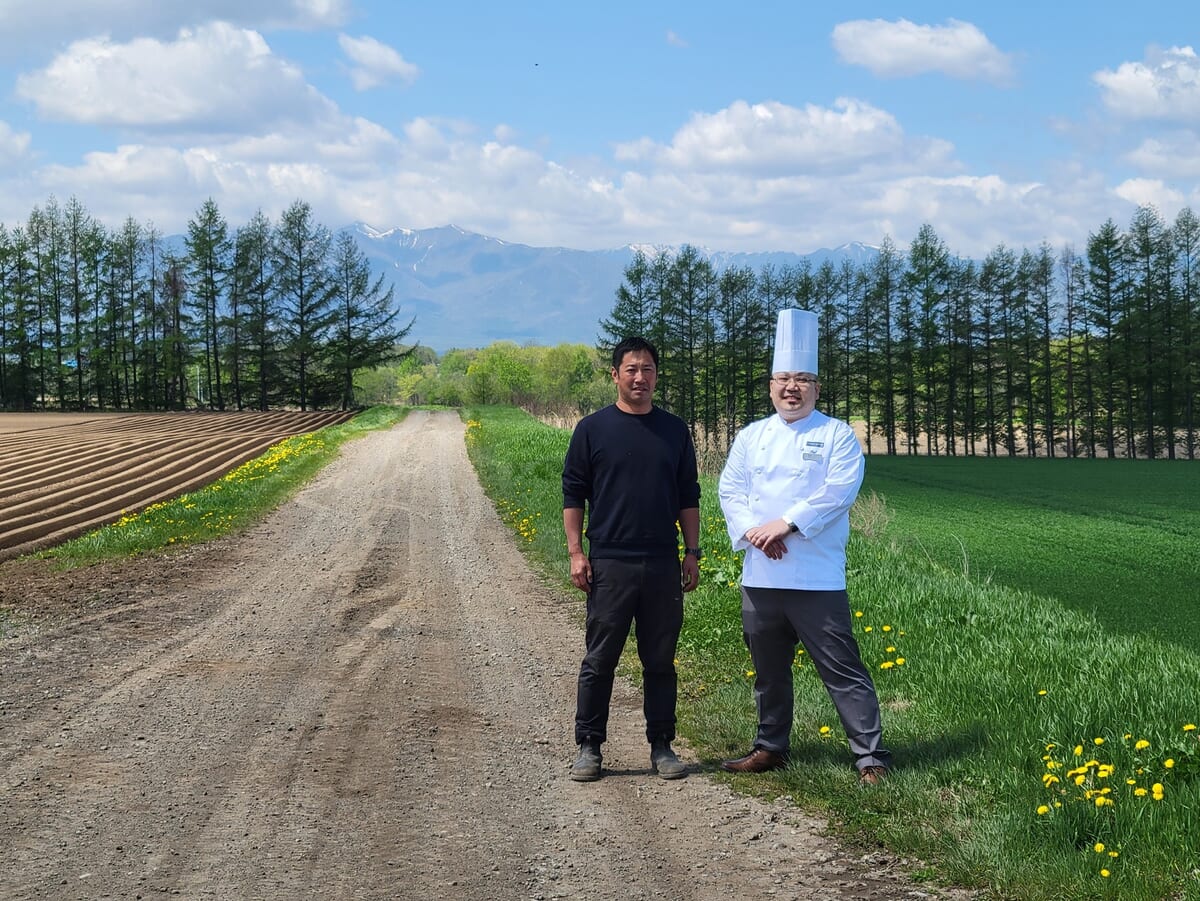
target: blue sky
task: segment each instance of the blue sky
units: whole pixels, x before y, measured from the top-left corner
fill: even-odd
[[[807,252],[851,241],[879,243],[886,234],[903,247],[927,221],[956,253],[981,256],[996,246],[1081,245],[1108,217],[1125,226],[1139,204],[1154,204],[1169,221],[1185,206],[1200,210],[1200,14],[1195,2],[949,4],[632,2],[495,4],[382,0],[0,0],[0,222],[12,228],[50,198],[77,197],[95,217],[114,227],[130,215],[169,234],[178,231],[209,196],[235,227],[260,209],[273,218],[299,197],[331,228],[361,220],[377,228],[455,225],[513,242],[590,249],[687,242],[715,250]]]

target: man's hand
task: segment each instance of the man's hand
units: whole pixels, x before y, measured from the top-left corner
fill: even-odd
[[[591,593],[592,572],[589,559],[582,551],[570,552],[570,577],[574,586],[585,593]]]
[[[689,592],[697,588],[699,583],[699,564],[697,558],[691,554],[685,554],[683,558],[682,567],[682,588],[684,592]]]
[[[791,532],[790,526],[782,517],[749,529],[745,534],[746,540],[765,554],[769,559],[776,560],[780,559],[788,551],[784,540]]]

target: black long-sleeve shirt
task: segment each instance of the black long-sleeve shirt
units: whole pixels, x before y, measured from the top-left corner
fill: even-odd
[[[574,429],[564,463],[562,480],[564,507],[586,509],[590,558],[624,558],[678,554],[677,521],[681,510],[698,507],[700,496],[695,452],[688,427],[679,417],[653,406],[647,414],[629,414],[612,404],[582,419]]]

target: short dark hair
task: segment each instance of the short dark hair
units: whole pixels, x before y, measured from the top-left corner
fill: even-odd
[[[629,353],[645,352],[650,354],[656,368],[658,368],[659,362],[657,349],[651,342],[639,336],[629,336],[621,340],[614,348],[612,354],[612,369],[619,369],[624,356]]]

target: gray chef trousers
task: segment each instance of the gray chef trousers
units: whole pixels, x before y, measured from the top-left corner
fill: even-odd
[[[882,732],[878,696],[852,633],[848,594],[846,590],[820,591],[742,586],[742,615],[744,635],[756,671],[754,689],[759,721],[756,746],[784,754],[788,753],[794,703],[792,669],[797,643],[801,642],[824,684],[840,718],[858,768],[889,765],[890,753],[881,746]]]

